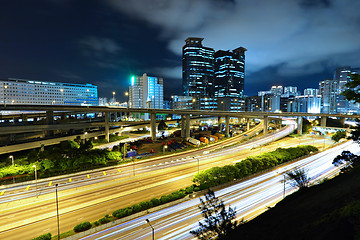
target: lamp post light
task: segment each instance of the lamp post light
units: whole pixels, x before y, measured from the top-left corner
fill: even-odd
[[[199,158],[196,158],[198,163],[198,175],[199,173]],[[195,157],[192,158],[195,159]]]
[[[286,188],[286,174],[284,174],[286,173],[282,174],[279,172],[275,172],[279,175],[282,175],[283,176],[283,180],[280,181],[280,183],[283,183],[283,198],[285,198]]]
[[[135,165],[134,160],[131,156],[131,159],[133,163],[133,176],[135,176]]]
[[[169,146],[165,145],[163,147],[163,154],[165,154],[165,152],[168,147]]]
[[[60,89],[61,94],[62,98],[62,105],[64,105],[64,96],[63,95],[64,89]]]
[[[149,224],[152,230],[152,240],[156,239],[155,238],[154,229],[149,220],[148,219],[144,220]]]
[[[35,169],[35,180],[36,184],[35,188],[36,194],[36,198],[38,198],[37,187],[37,167],[35,163],[33,166]]]
[[[58,184],[55,185],[56,189],[56,199],[57,215],[57,220],[58,236],[58,240],[60,240],[60,236],[59,223],[59,214],[58,199]]]
[[[113,103],[115,106],[115,96],[116,92],[112,92],[113,96]]]
[[[15,156],[11,155],[9,157],[12,161],[12,166],[14,169],[14,157]],[[12,180],[13,178],[13,183],[15,183],[15,179],[13,175]]]
[[[15,156],[11,155],[9,157],[12,161],[12,167],[14,167],[14,157]]]

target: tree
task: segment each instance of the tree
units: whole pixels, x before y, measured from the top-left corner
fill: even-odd
[[[162,120],[159,122],[158,129],[159,130],[164,130],[168,127],[167,126],[164,120]]]
[[[309,178],[306,170],[304,169],[296,169],[292,171],[286,173],[288,181],[289,180],[290,180],[290,184],[294,187],[298,187],[299,189],[303,189],[308,187],[310,182],[310,178]]]
[[[343,151],[342,153],[335,158],[334,159],[332,163],[333,164],[336,166],[339,166],[343,164],[347,164],[341,170],[341,172],[345,172],[350,170],[353,166],[359,164],[360,162],[360,156],[354,154],[349,151]]]
[[[344,131],[339,131],[335,132],[332,136],[331,139],[336,142],[340,142],[338,141],[342,138],[345,138],[346,136],[346,132]]]
[[[205,240],[206,239],[215,239],[213,238],[221,239],[225,239],[228,234],[235,228],[238,226],[238,222],[234,220],[236,216],[236,210],[230,207],[227,210],[222,200],[218,199],[213,191],[209,189],[205,196],[205,200],[200,198],[201,205],[199,207],[200,210],[205,219],[204,222],[199,222],[199,228],[195,230],[189,232],[199,239]]]
[[[356,102],[360,102],[360,93],[359,89],[360,85],[360,75],[358,74],[350,74],[350,81],[345,84],[346,88],[341,94],[345,96],[347,100],[352,101],[350,100],[354,100]]]

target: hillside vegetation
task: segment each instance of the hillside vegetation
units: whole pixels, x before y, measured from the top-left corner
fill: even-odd
[[[352,171],[344,173],[333,179],[312,187],[301,190],[287,197],[275,206],[253,220],[239,226],[229,237],[229,239],[294,239],[360,239],[360,167],[356,167]]]

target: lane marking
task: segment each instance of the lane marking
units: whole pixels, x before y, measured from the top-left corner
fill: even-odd
[[[30,186],[29,184],[26,188],[26,191],[28,191],[30,187]]]
[[[52,185],[52,181],[50,181],[48,186],[50,187]]]
[[[121,173],[121,171],[122,170],[118,169],[118,172]]]
[[[3,190],[0,194],[0,196],[4,194],[5,190]]]

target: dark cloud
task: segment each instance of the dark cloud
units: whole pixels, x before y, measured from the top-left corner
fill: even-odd
[[[360,58],[357,58],[360,48],[359,41],[360,37],[359,24],[359,17],[360,1],[350,0],[289,1],[285,0],[273,0],[265,1],[259,0],[249,1],[243,0],[233,1],[179,0],[135,1],[107,0],[119,12],[160,27],[164,36],[169,36],[168,49],[180,56],[184,40],[190,36],[204,37],[204,45],[219,49],[233,49],[240,46],[248,48],[246,64],[247,74],[251,75],[268,67],[281,65],[277,76],[298,76],[305,71],[307,75],[323,72],[324,68],[339,66],[346,64],[356,66],[360,66]],[[169,68],[160,68],[161,73],[165,75],[172,72],[172,77],[181,78],[181,72],[175,71],[173,66]]]

